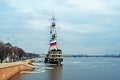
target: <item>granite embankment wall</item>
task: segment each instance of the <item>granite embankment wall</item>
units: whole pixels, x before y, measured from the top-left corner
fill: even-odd
[[[0,63],[0,80],[10,80],[8,79],[14,76],[14,75],[21,71],[29,71],[34,70],[34,66],[30,65],[32,62],[33,61],[29,59],[29,60],[20,61],[16,62],[8,63]]]

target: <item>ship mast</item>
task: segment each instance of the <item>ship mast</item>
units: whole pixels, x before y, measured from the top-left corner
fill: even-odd
[[[49,50],[53,50],[53,49],[57,50],[57,38],[56,27],[56,23],[55,22],[57,19],[56,20],[54,15],[51,20],[50,31],[50,46]]]

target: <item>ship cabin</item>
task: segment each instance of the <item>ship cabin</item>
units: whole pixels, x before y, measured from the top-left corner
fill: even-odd
[[[46,59],[49,59],[45,62],[48,62],[52,64],[61,64],[61,63],[63,60],[62,50],[58,49],[57,50],[55,49],[48,51],[48,54]]]

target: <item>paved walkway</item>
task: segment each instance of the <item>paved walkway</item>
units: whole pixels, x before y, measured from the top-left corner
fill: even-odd
[[[28,64],[30,60],[23,60],[21,61],[14,62],[4,63],[0,63],[0,69],[13,66],[20,65],[22,65],[20,64],[28,66],[33,67],[33,66]]]

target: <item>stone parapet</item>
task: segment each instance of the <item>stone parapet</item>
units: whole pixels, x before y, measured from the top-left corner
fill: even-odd
[[[32,65],[30,65],[32,61],[30,59],[28,60],[21,61],[9,63],[0,63],[0,80],[7,80],[16,74],[21,71],[29,71],[34,70],[35,67]]]

